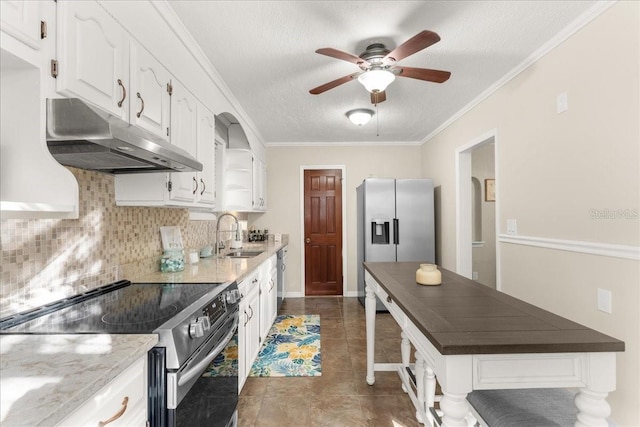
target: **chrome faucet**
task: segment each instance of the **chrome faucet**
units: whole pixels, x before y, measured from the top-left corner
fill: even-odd
[[[222,231],[219,230],[220,224],[220,220],[226,216],[230,216],[234,218],[236,225],[236,239],[237,241],[240,231],[239,226],[239,222],[236,216],[230,213],[223,213],[222,215],[218,216],[216,225],[215,240],[215,252],[216,258],[219,254],[221,248],[224,248],[224,243],[221,241],[219,241],[219,233]],[[227,230],[226,232],[234,231],[232,230]]]

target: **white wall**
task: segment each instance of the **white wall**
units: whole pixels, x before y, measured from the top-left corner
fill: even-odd
[[[506,218],[517,218],[519,235],[573,241],[590,242],[596,246],[606,244],[622,245],[632,254],[640,244],[640,135],[639,116],[640,36],[640,2],[618,2],[422,146],[423,169],[440,189],[438,237],[441,243],[441,262],[445,268],[456,269],[455,149],[493,129],[497,129],[499,179],[497,190],[501,221],[499,233],[505,233]],[[500,249],[500,274],[502,291],[625,341],[627,351],[618,354],[617,390],[610,396],[613,420],[621,426],[640,426],[640,420],[640,264],[638,260],[498,242]],[[596,296],[598,287],[613,291],[613,313],[607,314],[597,310]],[[569,111],[556,113],[556,96],[567,92]]]
[[[300,296],[304,296],[304,284],[301,279],[301,255],[303,233],[301,229],[300,166],[327,165],[344,165],[346,183],[343,187],[343,202],[346,207],[347,219],[346,228],[347,240],[342,247],[346,248],[347,260],[344,285],[344,294],[354,296],[357,289],[356,252],[356,187],[367,177],[421,178],[420,146],[323,146],[309,147],[267,146],[268,166],[267,174],[268,190],[268,212],[263,214],[250,214],[249,222],[259,228],[267,228],[272,232],[289,233],[289,255],[287,269],[287,292],[297,292]]]

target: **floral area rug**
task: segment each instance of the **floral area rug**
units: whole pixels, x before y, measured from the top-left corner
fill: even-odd
[[[316,376],[321,376],[320,327],[320,315],[282,315],[277,317],[266,338],[249,375],[256,377]],[[220,355],[218,355],[212,362],[203,375],[207,377],[214,376],[230,376],[237,375],[238,369],[238,342],[236,334]]]
[[[320,315],[282,315],[277,317],[267,336],[250,372],[250,376],[259,377],[313,376],[321,376],[321,370],[320,319]]]

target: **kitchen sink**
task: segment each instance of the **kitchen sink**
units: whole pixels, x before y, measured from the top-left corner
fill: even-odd
[[[265,251],[253,251],[247,250],[245,251],[242,250],[238,251],[234,251],[227,254],[225,256],[229,258],[252,258],[257,256],[263,253]]]

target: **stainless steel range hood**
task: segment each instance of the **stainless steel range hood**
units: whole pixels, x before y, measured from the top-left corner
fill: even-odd
[[[185,151],[150,133],[131,125],[123,120],[91,106],[79,99],[47,99],[47,145],[54,158],[63,165],[115,174],[121,173],[201,171],[203,167],[201,163]]]

